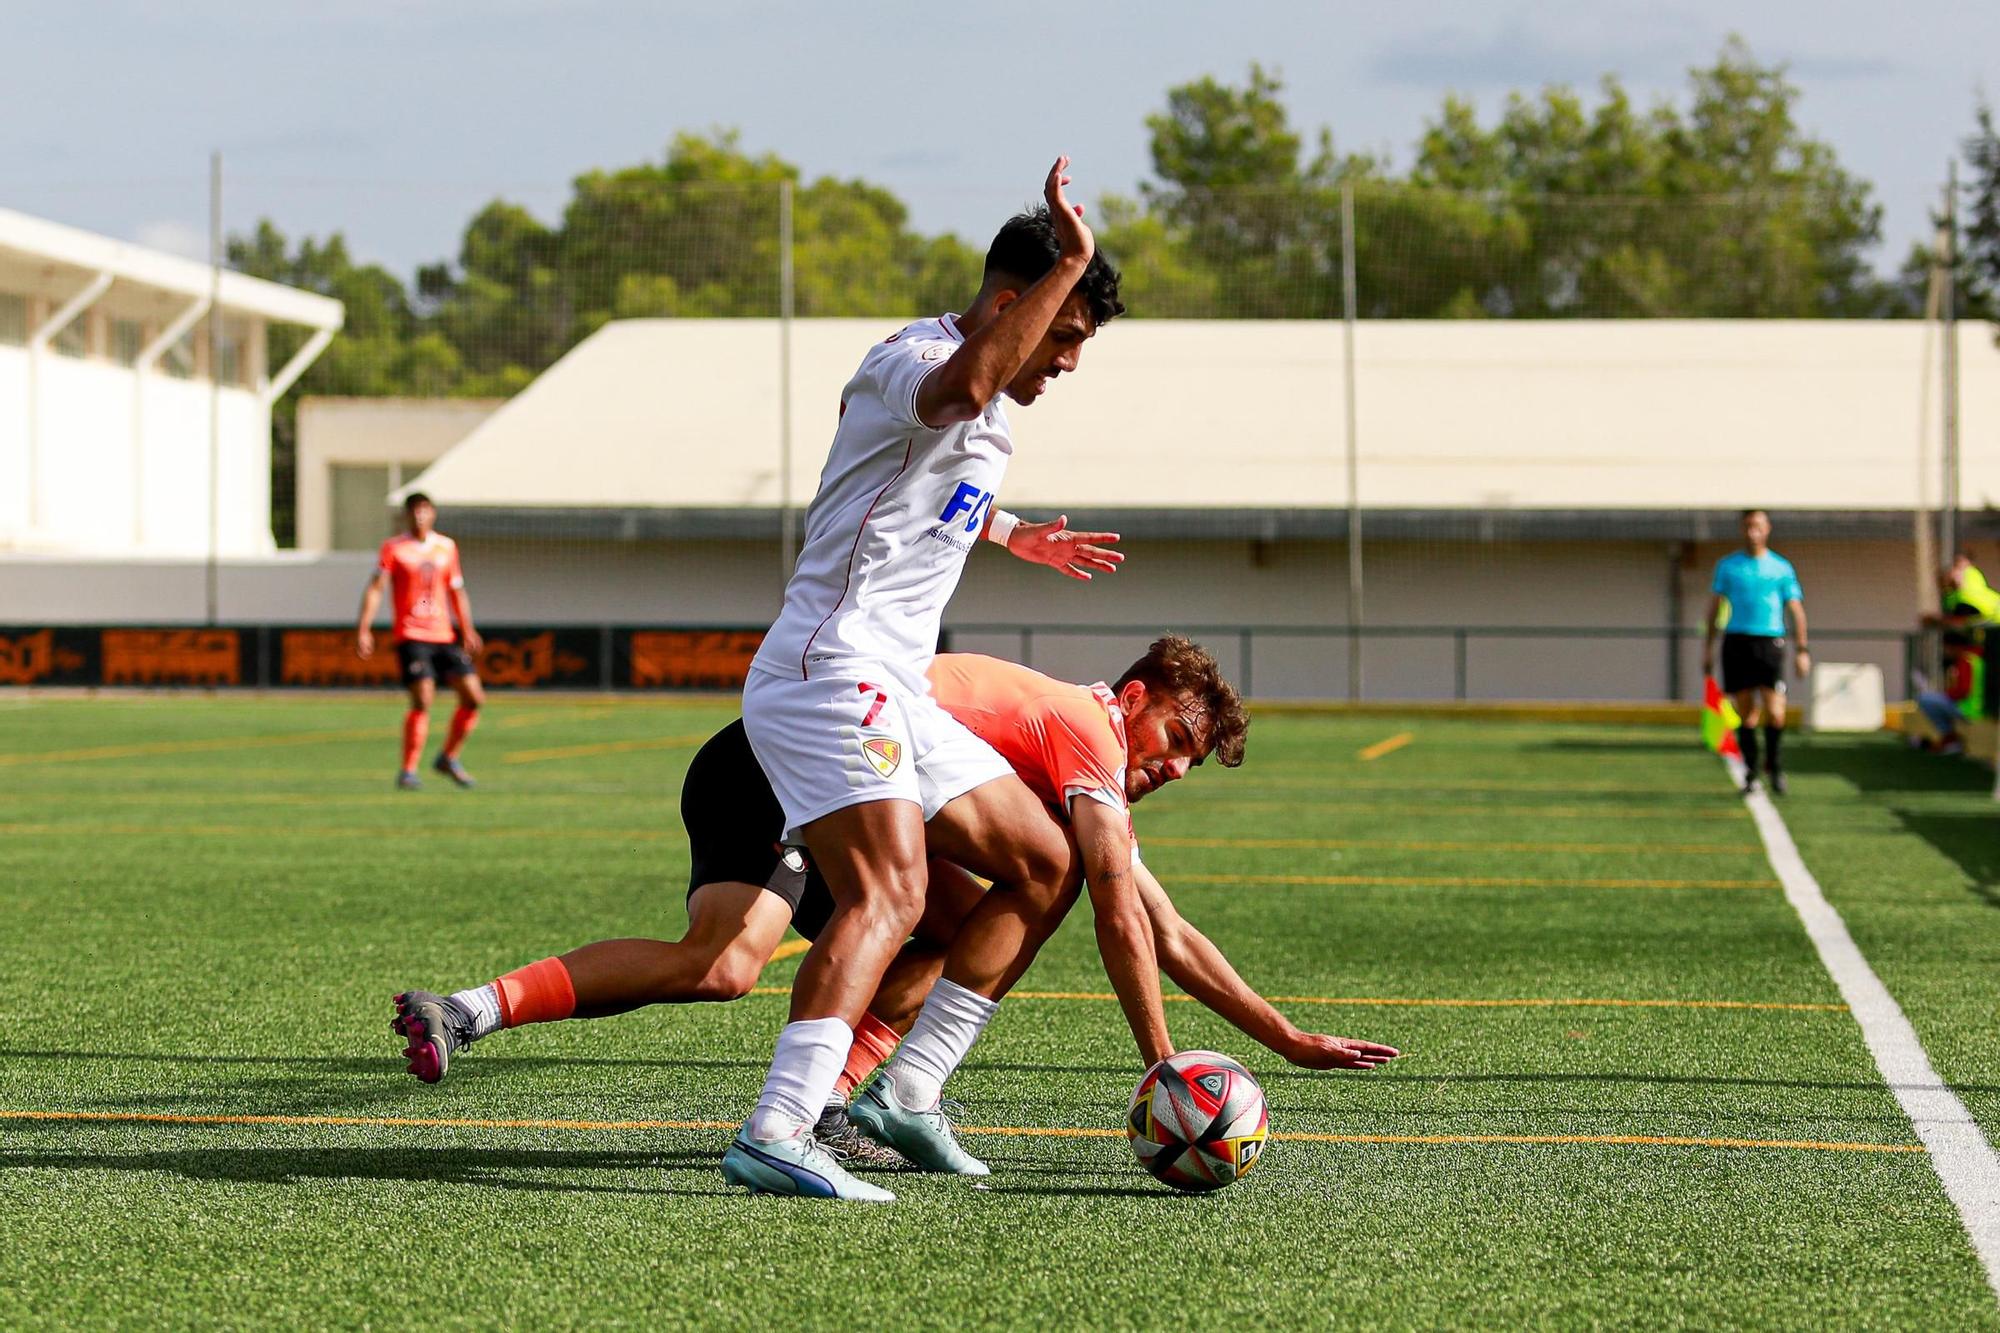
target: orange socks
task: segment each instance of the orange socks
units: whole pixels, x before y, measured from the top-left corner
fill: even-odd
[[[446,759],[457,758],[466,738],[478,722],[479,710],[461,705],[453,714],[446,744],[442,753]]]
[[[893,1053],[899,1041],[898,1033],[870,1013],[864,1013],[854,1032],[854,1039],[843,1071],[836,1083],[836,1092],[844,1101],[884,1061]]]
[[[407,772],[415,771],[428,734],[428,711],[413,709],[406,712],[403,725],[402,771]]]
[[[574,989],[569,972],[559,958],[551,957],[523,967],[498,978],[494,984],[499,997],[503,1027],[511,1028],[530,1023],[556,1021],[573,1017],[576,1005]]]

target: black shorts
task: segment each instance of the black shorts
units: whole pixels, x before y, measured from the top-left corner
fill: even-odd
[[[802,848],[780,846],[785,824],[782,808],[754,755],[740,719],[707,740],[690,764],[683,785],[681,812],[690,843],[691,864],[689,896],[704,885],[726,881],[759,885],[786,902],[793,910],[793,928],[806,939],[814,939],[830,917],[833,906],[832,894]]]
[[[1734,694],[1755,689],[1781,689],[1784,677],[1785,639],[1781,637],[1759,636],[1729,633],[1724,635],[1721,654],[1722,688],[1727,693]]]
[[[406,683],[418,680],[436,680],[448,684],[462,677],[471,677],[476,674],[469,657],[458,643],[436,643],[402,640],[396,644],[403,679]]]

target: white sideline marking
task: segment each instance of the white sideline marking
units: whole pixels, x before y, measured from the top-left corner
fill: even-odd
[[[1761,787],[1745,798],[1773,868],[1856,1022],[1878,1069],[1923,1143],[1985,1270],[1990,1288],[2000,1297],[2000,1160],[1961,1100],[1938,1076],[1905,1014],[1859,950],[1844,923],[1806,867],[1781,816]],[[1730,756],[1726,761],[1732,780],[1740,787],[1745,773],[1741,760]]]

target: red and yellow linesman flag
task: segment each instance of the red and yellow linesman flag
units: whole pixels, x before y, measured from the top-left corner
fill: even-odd
[[[1702,737],[1707,748],[1720,755],[1740,757],[1741,751],[1735,733],[1741,719],[1713,676],[1707,676],[1704,683],[1704,699],[1701,720]]]

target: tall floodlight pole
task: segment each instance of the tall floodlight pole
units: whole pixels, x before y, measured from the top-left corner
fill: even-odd
[[[1940,215],[1928,274],[1923,318],[1919,384],[1920,394],[1916,457],[1916,482],[1912,529],[1915,584],[1915,604],[1920,616],[1937,608],[1937,575],[1940,567],[1934,548],[1936,533],[1929,492],[1934,479],[1929,448],[1933,401],[1933,355],[1941,316],[1944,276],[1943,257],[1947,248],[1945,224]]]
[[[793,183],[788,178],[779,183],[780,314],[779,402],[780,410],[779,490],[780,502],[780,585],[789,579],[795,544],[795,519],[792,496],[791,326],[794,313]]]
[[[1362,644],[1361,640],[1363,583],[1361,516],[1358,495],[1358,434],[1356,396],[1355,341],[1357,308],[1353,182],[1343,180],[1341,198],[1342,267],[1344,327],[1344,378],[1347,515],[1348,698],[1357,702],[1362,696]]]
[[[208,481],[208,543],[205,588],[206,622],[214,626],[219,618],[220,466],[221,367],[221,288],[223,253],[222,218],[222,158],[219,150],[211,155],[210,190],[210,245],[211,289],[207,325],[207,354],[210,385],[210,403]]]
[[[1958,393],[1958,354],[1956,330],[1956,206],[1957,179],[1955,159],[1949,162],[1944,214],[1943,291],[1942,308],[1943,365],[1942,444],[1944,471],[1941,510],[1942,525],[1940,563],[1949,563],[1958,547],[1960,487],[1960,467]]]

